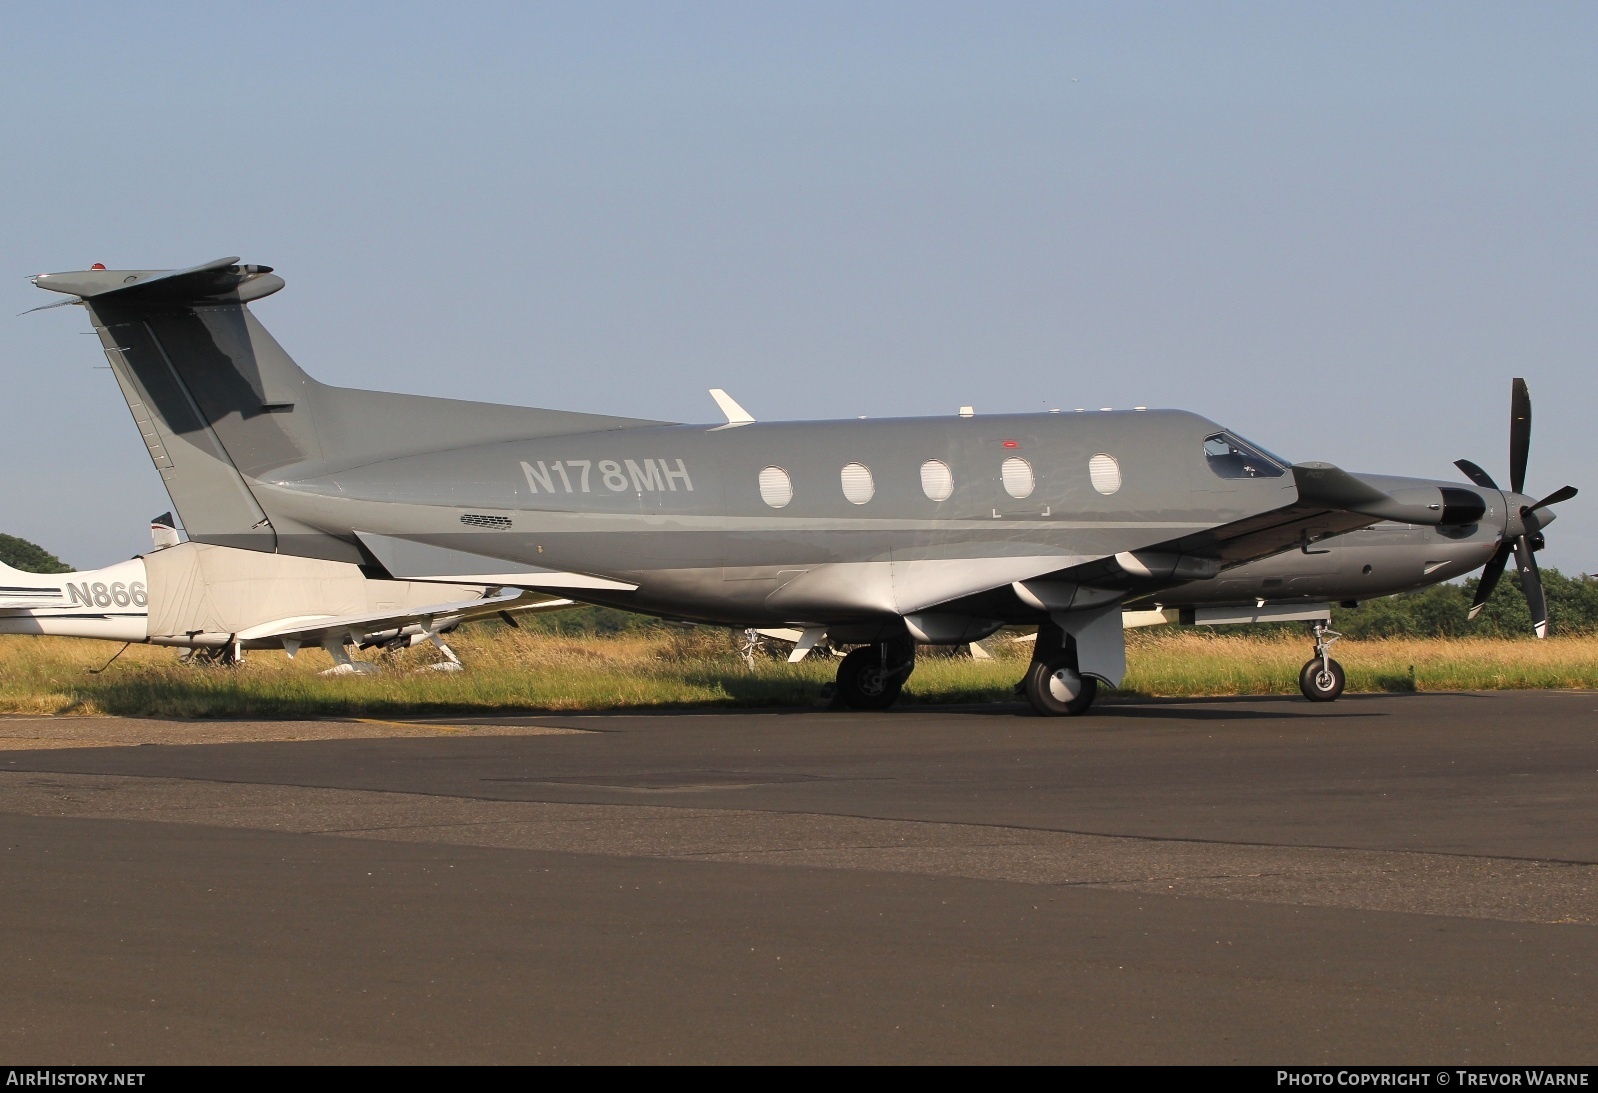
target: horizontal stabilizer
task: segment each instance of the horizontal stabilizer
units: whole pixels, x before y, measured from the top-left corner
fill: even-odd
[[[242,630],[235,637],[241,641],[292,638],[306,644],[318,643],[324,636],[347,632],[362,634],[389,630],[419,623],[430,629],[442,624],[509,612],[515,613],[559,610],[576,605],[568,599],[540,599],[518,589],[492,596],[415,608],[399,614],[392,611],[350,616],[301,616],[270,621]]]
[[[37,287],[97,301],[136,306],[143,304],[162,305],[217,299],[245,301],[259,299],[281,289],[286,282],[272,274],[270,266],[240,265],[238,257],[229,257],[181,270],[92,270],[36,275],[32,281]]]
[[[393,578],[420,581],[496,585],[537,589],[593,589],[633,591],[638,585],[589,574],[546,569],[394,537],[357,531],[356,536]]]

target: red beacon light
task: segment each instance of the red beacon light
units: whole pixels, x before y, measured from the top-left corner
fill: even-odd
[[[1011,439],[1007,439],[1003,441],[1002,446],[1007,449],[1014,449],[1019,447],[1018,441]]]
[[[90,267],[90,271],[104,271],[107,267],[102,263],[97,262]]]

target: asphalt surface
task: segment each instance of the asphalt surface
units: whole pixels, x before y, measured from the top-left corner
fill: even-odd
[[[1598,693],[1349,696],[1329,707],[1283,698],[1114,705],[1087,719],[1044,721],[1015,709],[580,716],[380,723],[205,723],[78,719],[41,726],[0,720],[0,739],[45,741],[0,756],[0,1059],[36,1063],[753,1061],[1415,1063],[1598,1063]]]

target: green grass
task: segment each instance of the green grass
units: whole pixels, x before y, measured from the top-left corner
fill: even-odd
[[[53,638],[0,637],[0,713],[205,717],[409,716],[446,714],[713,707],[771,708],[817,706],[836,666],[830,658],[812,657],[798,665],[762,658],[752,671],[738,658],[729,632],[710,629],[636,631],[605,637],[569,636],[488,626],[459,633],[452,641],[469,670],[448,675],[424,670],[438,656],[429,647],[377,658],[383,669],[377,675],[324,678],[316,673],[332,663],[321,649],[304,650],[293,662],[278,652],[253,652],[240,668],[192,667],[177,663],[173,650],[133,646],[105,671],[93,675],[116,648],[105,643]],[[1333,653],[1347,669],[1350,691],[1469,690],[1520,688],[1598,688],[1598,637],[1567,637],[1547,640],[1403,638],[1339,642]],[[1129,676],[1110,702],[1162,696],[1296,694],[1298,670],[1309,654],[1311,644],[1302,633],[1245,637],[1190,630],[1161,630],[1129,634]],[[998,644],[1000,660],[922,657],[901,701],[935,704],[1014,702],[1013,686],[1024,670],[1027,646]]]

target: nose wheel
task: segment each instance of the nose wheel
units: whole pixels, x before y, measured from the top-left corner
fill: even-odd
[[[1300,679],[1301,692],[1312,702],[1330,702],[1338,698],[1344,690],[1346,679],[1343,667],[1329,655],[1330,646],[1343,636],[1330,628],[1327,622],[1314,623],[1315,644],[1315,655],[1301,668]]]

